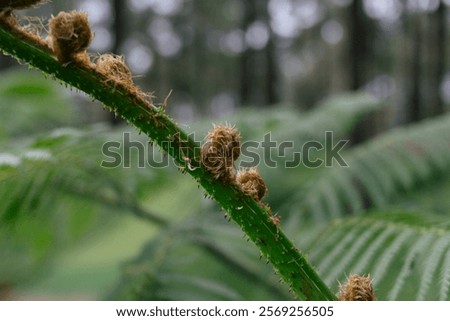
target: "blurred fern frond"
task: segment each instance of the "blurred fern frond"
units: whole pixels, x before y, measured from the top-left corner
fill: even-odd
[[[33,273],[55,253],[90,233],[97,233],[100,228],[111,226],[118,214],[130,213],[156,225],[167,224],[166,219],[154,215],[145,205],[145,200],[156,187],[165,187],[176,173],[172,170],[151,171],[147,168],[138,168],[136,155],[130,155],[132,165],[129,169],[115,168],[104,168],[100,166],[102,159],[101,147],[107,139],[121,139],[122,131],[114,133],[97,126],[97,128],[82,130],[67,128],[54,130],[48,134],[14,144],[14,150],[0,154],[0,228],[0,252],[7,263],[0,266],[0,280],[8,283],[20,281]]]
[[[375,289],[378,297],[383,300],[448,300],[450,296],[450,232],[449,225],[444,223],[449,220],[434,216],[427,213],[405,212],[397,210],[386,210],[363,217],[342,219],[330,223],[328,227],[321,231],[310,249],[310,257],[327,283],[337,291],[337,281],[344,282],[347,276],[353,273],[362,274],[369,274],[373,277]]]
[[[394,130],[348,151],[343,157],[349,167],[336,166],[321,170],[319,175],[315,176],[311,183],[303,188],[300,194],[295,197],[289,206],[292,212],[296,212],[300,209],[303,218],[322,222],[349,214],[359,212],[366,208],[380,208],[387,205],[394,200],[400,193],[409,191],[431,180],[437,180],[448,175],[450,166],[450,156],[448,144],[448,129],[450,125],[450,114],[437,119],[425,121],[420,124]]]
[[[60,86],[50,79],[43,79],[40,73],[27,70],[17,69],[7,72],[3,71],[1,76],[0,89],[0,111],[1,115],[0,138],[0,142],[5,141],[10,138],[25,138],[29,136],[44,133],[57,127],[68,126],[73,126],[79,123],[79,118],[73,107],[69,96],[66,91],[61,91]]]
[[[447,212],[435,215],[417,208],[414,212],[406,210],[388,208],[379,213],[362,213],[367,197],[374,197],[362,183],[374,183],[373,192],[381,194],[385,202],[375,203],[371,207],[386,207],[397,199],[404,200],[396,206],[405,207],[406,196],[415,190],[421,191],[424,183],[446,186],[449,163],[446,137],[449,120],[448,115],[409,128],[394,130],[367,143],[349,150],[346,158],[351,168],[339,168],[310,170],[311,180],[316,176],[318,186],[330,185],[330,190],[311,189],[309,196],[313,198],[315,191],[325,205],[317,219],[307,221],[293,206],[291,212],[279,211],[283,218],[282,227],[297,240],[299,247],[308,249],[309,257],[329,286],[337,291],[338,281],[343,282],[350,273],[369,274],[373,275],[377,296],[383,300],[447,300],[449,296],[450,272],[449,268],[450,234]],[[247,299],[247,291],[252,292],[252,299],[257,292],[265,299],[284,299],[280,292],[271,290],[272,296],[263,296],[267,289],[276,285],[276,277],[268,275],[266,270],[253,266],[252,262],[257,261],[257,253],[244,251],[241,233],[230,228],[224,220],[217,220],[212,224],[204,223],[212,220],[207,216],[194,216],[189,224],[183,224],[191,232],[175,233],[170,239],[170,246],[157,268],[152,263],[158,256],[155,247],[135,261],[126,266],[124,278],[116,293],[118,297],[130,299],[187,299],[187,292],[184,296],[174,291],[179,284],[167,275],[183,275],[183,282],[190,280],[188,287],[200,299]],[[205,286],[195,283],[208,272],[194,267],[204,266],[207,260],[214,275],[221,275],[220,280],[228,280],[223,284],[213,277],[207,280],[219,283],[205,291]],[[191,240],[205,239],[205,244],[216,246],[221,259],[219,267],[200,244]],[[279,184],[279,194],[288,194],[294,204],[301,204],[305,199],[298,199],[298,194],[290,193],[285,184]],[[254,282],[246,282],[243,289],[240,282],[233,282],[246,277],[246,270],[253,271]],[[183,253],[196,253],[186,265],[180,265],[177,256],[183,257]],[[366,171],[366,162],[372,163],[386,173]],[[377,185],[380,178],[387,179],[393,187],[388,190]],[[430,192],[427,196],[427,203],[433,203],[433,197],[440,197],[439,193]],[[358,171],[373,178],[359,180]],[[421,199],[415,194],[408,199]],[[174,241],[181,237],[186,243]],[[235,268],[236,261],[243,270]],[[335,184],[336,177],[340,179],[339,184]],[[233,259],[224,263],[223,258]],[[341,209],[335,213],[332,209]],[[386,156],[379,155],[386,151]]]
[[[301,142],[311,139],[322,141],[326,131],[332,131],[336,137],[343,137],[350,132],[361,119],[373,113],[381,110],[384,105],[364,93],[348,93],[332,97],[325,100],[308,112],[303,112],[289,105],[274,106],[273,108],[261,109],[250,108],[241,110],[233,115],[230,115],[228,121],[236,125],[245,139],[260,140],[266,133],[271,132],[276,140],[280,141],[287,140],[293,140]],[[209,126],[209,122],[202,122],[197,126],[200,132],[207,130]]]
[[[262,263],[258,253],[249,243],[243,240],[242,231],[225,220],[220,213],[211,213],[211,209],[187,218],[179,224],[172,225],[169,229],[163,229],[157,237],[149,242],[138,257],[124,265],[122,279],[110,296],[115,299],[138,300],[267,300],[291,299],[287,286],[280,283],[279,278],[273,272],[268,265]]]
[[[180,178],[174,169],[139,168],[136,154],[131,155],[132,167],[104,169],[100,166],[102,145],[109,140],[122,141],[124,128],[112,131],[99,125],[86,129],[59,128],[45,135],[41,129],[32,129],[27,139],[13,140],[8,133],[8,150],[0,155],[0,256],[9,259],[0,265],[0,282],[16,283],[31,275],[59,249],[108,224],[116,214],[132,214],[160,227],[157,237],[150,235],[147,245],[135,259],[123,265],[123,277],[109,298],[115,299],[150,300],[256,300],[281,300],[292,299],[286,287],[267,265],[261,263],[258,252],[242,238],[242,231],[227,222],[208,201],[191,206],[201,194],[198,190],[189,188],[179,198],[190,200],[162,218],[152,214],[149,198],[156,200],[159,192],[167,197]],[[350,273],[372,274],[379,299],[449,299],[450,286],[449,225],[445,219],[449,209],[442,201],[436,202],[436,196],[445,199],[446,178],[450,166],[447,133],[450,118],[445,116],[408,128],[396,130],[347,151],[345,158],[350,167],[310,169],[303,167],[293,169],[260,167],[269,188],[269,203],[282,217],[282,228],[296,240],[300,248],[308,249],[311,261],[319,268],[319,273],[333,289]],[[286,108],[258,111],[242,110],[230,121],[241,129],[244,139],[259,139],[270,131],[276,140],[290,139],[299,145],[311,139],[323,141],[325,131],[333,131],[336,139],[344,138],[363,116],[380,109],[381,105],[362,94],[334,98],[307,114]],[[415,212],[388,209],[374,215],[359,215],[368,207],[382,208],[396,201],[398,208],[413,208]],[[425,183],[438,187],[440,192],[413,194]],[[435,210],[440,205],[440,216],[420,213]],[[147,144],[144,137],[132,135],[131,139]],[[205,121],[197,127],[207,129],[211,121]],[[180,215],[182,207],[194,215]],[[423,211],[422,204],[433,204]],[[440,284],[437,288],[429,284]]]

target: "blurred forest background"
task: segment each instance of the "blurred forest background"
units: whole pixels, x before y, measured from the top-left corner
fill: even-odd
[[[449,1],[429,0],[326,0],[273,0],[269,1],[245,0],[228,0],[218,3],[205,0],[103,0],[75,1],[57,1],[33,11],[33,15],[49,16],[63,10],[78,9],[88,12],[95,36],[91,51],[123,54],[136,79],[144,90],[151,90],[161,102],[172,89],[170,112],[178,119],[191,121],[200,115],[223,116],[242,106],[260,106],[264,108],[282,102],[290,102],[304,109],[311,108],[324,97],[344,91],[363,89],[381,99],[386,99],[394,106],[385,120],[388,126],[416,121],[443,113],[450,100],[450,75],[448,71],[449,41]],[[2,56],[0,67],[3,70],[16,64]]]
[[[283,217],[283,227],[311,257],[333,287],[353,270],[378,276],[383,299],[448,299],[450,272],[449,238],[439,239],[435,223],[448,234],[450,154],[448,140],[450,93],[450,0],[96,0],[54,0],[49,4],[20,14],[47,17],[62,10],[78,9],[88,12],[95,37],[90,49],[91,54],[109,52],[123,55],[141,89],[153,92],[156,102],[161,102],[171,93],[167,112],[187,130],[204,134],[212,122],[228,121],[237,124],[245,139],[261,140],[266,131],[300,143],[312,138],[321,140],[326,129],[334,131],[338,138],[350,139],[350,174],[333,169],[308,170],[260,169],[269,187],[268,203]],[[135,132],[82,94],[64,89],[3,55],[0,59],[0,192],[2,225],[9,223],[16,227],[1,228],[0,298],[89,299],[116,298],[149,299],[287,299],[291,297],[268,266],[258,260],[257,250],[243,240],[241,232],[222,218],[214,204],[203,199],[194,182],[174,169],[100,169],[102,143],[112,139],[120,140],[123,130]],[[363,235],[371,254],[364,255],[361,241],[350,257],[331,249],[332,242],[321,238],[332,229],[336,240],[356,226],[352,220],[336,226],[334,219],[382,209],[373,215],[378,222],[369,236],[353,230],[355,238]],[[409,272],[396,262],[400,285],[384,273],[397,255],[410,265],[432,242],[436,242],[435,266]],[[432,227],[432,233],[416,234],[415,228],[405,230],[388,220],[404,218],[409,210],[434,214],[431,219],[418,218],[413,225]],[[439,269],[443,287],[438,298],[430,287],[432,269]],[[382,247],[388,249],[380,263],[372,259]],[[403,286],[407,277],[417,277],[417,287]],[[386,153],[386,144],[401,154]],[[381,226],[386,222],[390,235],[384,235]],[[394,208],[396,215],[388,215],[385,208]],[[309,222],[307,231],[299,216]],[[363,163],[378,157],[377,164]],[[412,241],[425,237],[420,246]],[[358,171],[360,161],[367,169]],[[327,251],[335,254],[323,260]],[[146,141],[135,133],[133,139]],[[201,216],[204,224],[196,224]],[[369,219],[361,224],[372,225]]]

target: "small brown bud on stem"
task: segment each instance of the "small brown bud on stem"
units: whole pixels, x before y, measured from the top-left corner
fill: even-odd
[[[214,128],[206,135],[206,140],[217,143],[221,145],[224,152],[224,156],[231,159],[234,162],[239,157],[240,153],[240,135],[236,128],[230,126],[225,124],[226,125],[214,125]]]
[[[252,168],[248,170],[245,169],[241,170],[237,173],[236,181],[241,187],[244,193],[250,196],[259,202],[263,198],[266,193],[267,189],[263,179],[256,168]]]
[[[375,301],[376,297],[372,285],[372,280],[370,276],[365,277],[354,274],[348,278],[348,282],[340,286],[338,299],[341,301]]]
[[[96,65],[96,70],[100,73],[107,77],[107,78],[112,79],[127,86],[132,86],[132,74],[130,70],[126,65],[123,57],[111,54],[102,54],[98,59]]]
[[[202,147],[202,164],[205,169],[214,175],[215,178],[230,182],[234,180],[233,164],[240,154],[240,133],[234,128],[227,125],[214,125],[214,127],[206,136],[206,142]]]
[[[86,51],[93,37],[88,20],[87,14],[79,11],[72,11],[68,12],[60,12],[57,16],[50,19],[49,24],[51,42],[55,56],[62,63],[68,63],[74,61],[86,62],[86,59],[89,60]]]

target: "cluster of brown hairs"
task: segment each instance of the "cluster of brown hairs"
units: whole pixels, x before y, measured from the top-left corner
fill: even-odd
[[[78,11],[62,12],[49,20],[48,25],[48,37],[42,38],[39,32],[31,32],[27,29],[19,25],[14,10],[32,7],[46,2],[48,0],[0,0],[0,23],[11,29],[24,39],[34,42],[40,47],[45,50],[49,50],[56,58],[60,62],[65,66],[73,64],[81,68],[96,72],[102,76],[105,83],[110,83],[121,86],[128,92],[138,98],[150,107],[152,103],[151,99],[153,95],[142,92],[133,82],[131,72],[125,63],[123,57],[112,54],[103,54],[92,59],[88,54],[87,50],[94,36],[88,21],[88,17],[86,13]]]
[[[213,125],[213,127],[208,133],[205,138],[205,142],[202,147],[201,154],[201,163],[204,168],[213,175],[216,180],[237,185],[243,192],[268,209],[268,221],[279,227],[281,222],[278,215],[273,215],[268,207],[262,203],[262,199],[265,195],[267,191],[265,183],[256,167],[248,169],[240,169],[235,174],[234,163],[240,155],[240,146],[241,136],[237,129],[227,124],[222,125]]]
[[[225,182],[231,182],[235,180],[234,167],[234,161],[240,156],[240,134],[235,128],[226,124],[224,125],[214,125],[212,130],[205,137],[206,142],[203,144],[201,153],[202,159],[202,165],[213,175],[215,179],[224,181]]]
[[[368,277],[353,274],[349,276],[349,277],[346,283],[341,285],[339,290],[338,299],[341,301],[375,301],[376,299],[375,293],[372,284],[372,280],[370,276],[366,276]]]

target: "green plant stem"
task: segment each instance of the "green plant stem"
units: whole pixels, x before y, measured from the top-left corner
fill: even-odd
[[[165,151],[172,156],[177,164],[187,172],[203,187],[207,194],[217,201],[234,221],[239,224],[245,234],[252,240],[282,278],[291,288],[293,292],[300,300],[336,300],[335,296],[323,282],[301,253],[294,246],[281,230],[269,221],[267,210],[251,198],[246,196],[237,186],[223,183],[214,179],[211,174],[202,168],[199,163],[200,155],[200,145],[184,132],[163,112],[162,108],[151,106],[144,100],[137,97],[128,91],[123,86],[109,82],[101,75],[92,70],[81,68],[73,64],[66,66],[61,64],[45,49],[17,34],[6,26],[0,26],[0,50],[54,77],[71,86],[75,87],[101,102],[145,134]]]

